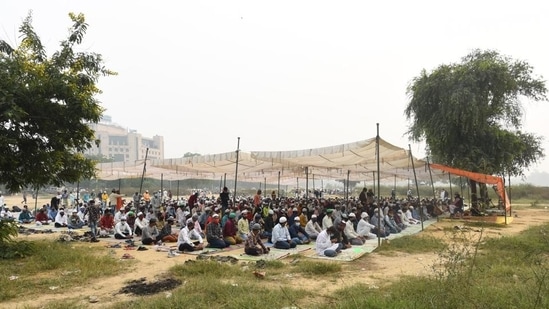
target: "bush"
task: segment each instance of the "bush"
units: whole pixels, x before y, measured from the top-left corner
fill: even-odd
[[[0,220],[0,259],[7,259],[22,258],[32,254],[34,246],[33,243],[25,241],[16,241],[15,238],[18,234],[18,224],[12,218],[7,220]]]

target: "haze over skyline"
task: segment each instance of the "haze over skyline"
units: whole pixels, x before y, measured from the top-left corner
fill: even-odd
[[[475,49],[492,49],[515,59],[526,60],[532,65],[536,76],[549,77],[549,45],[543,41],[549,27],[548,2],[534,1],[508,2],[467,0],[452,4],[435,1],[404,1],[373,3],[358,1],[341,2],[315,1],[280,1],[274,2],[240,1],[180,2],[124,1],[101,2],[83,1],[23,1],[12,2],[0,12],[0,37],[13,45],[19,45],[18,27],[32,9],[34,28],[51,55],[65,37],[70,24],[68,12],[83,13],[89,26],[81,49],[102,54],[107,67],[120,75],[101,79],[98,86],[104,91],[98,98],[114,122],[147,136],[164,135],[166,158],[180,157],[187,152],[207,154],[235,151],[239,137],[241,150],[290,150],[322,147],[367,139],[376,136],[376,123],[380,123],[380,136],[389,142],[406,149],[410,143],[405,135],[408,125],[403,112],[408,101],[406,87],[424,69],[430,71],[440,65],[456,62]],[[544,137],[543,147],[549,155],[549,127],[544,124],[549,111],[548,102],[524,102],[524,130]],[[525,173],[549,171],[549,160],[545,159]],[[424,144],[411,143],[415,157],[423,157]]]

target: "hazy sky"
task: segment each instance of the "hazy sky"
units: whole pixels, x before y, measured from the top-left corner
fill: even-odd
[[[65,37],[70,24],[68,12],[85,13],[89,28],[81,49],[102,54],[108,68],[118,72],[118,76],[103,78],[99,85],[104,92],[99,98],[114,122],[147,136],[164,135],[166,158],[180,157],[188,151],[203,154],[235,151],[239,137],[241,150],[289,150],[321,147],[363,140],[376,136],[376,123],[380,123],[380,136],[393,144],[407,148],[409,143],[405,135],[408,125],[403,112],[408,100],[406,93],[407,84],[424,69],[431,70],[441,64],[456,62],[474,49],[494,49],[505,55],[528,61],[535,69],[535,75],[549,77],[549,17],[549,2],[545,1],[408,1],[203,1],[33,1],[18,0],[3,3],[0,12],[0,37],[14,45],[19,43],[18,28],[29,10],[33,10],[33,25],[51,54]],[[549,127],[545,124],[549,110],[549,103],[525,102],[524,130],[546,137],[543,144],[549,155]],[[549,172],[549,158],[530,169]],[[423,145],[411,144],[415,156],[422,157]]]

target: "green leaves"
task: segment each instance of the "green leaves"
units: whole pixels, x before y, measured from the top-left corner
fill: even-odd
[[[100,91],[96,84],[101,76],[106,76],[116,74],[105,68],[100,54],[88,52],[75,52],[72,48],[82,42],[88,26],[83,14],[77,14],[69,14],[73,23],[66,40],[61,41],[59,50],[55,52],[48,58],[47,53],[32,25],[31,14],[24,20],[20,30],[22,40],[20,46],[13,48],[4,41],[0,41],[0,154],[0,183],[4,183],[9,191],[16,192],[25,187],[59,186],[66,182],[75,182],[81,179],[93,176],[95,172],[93,161],[85,158],[81,153],[90,147],[95,141],[95,134],[87,123],[97,123],[104,111],[95,97]]]
[[[533,135],[520,133],[523,111],[520,99],[527,98],[534,100],[547,100],[547,91],[544,81],[540,78],[532,76],[533,69],[528,63],[505,57],[494,51],[484,51],[476,50],[463,58],[461,63],[440,66],[432,72],[422,71],[418,77],[414,78],[407,91],[410,101],[405,110],[405,115],[411,122],[408,133],[411,139],[416,141],[425,140],[436,162],[474,171],[489,173],[510,173],[514,175],[522,175],[522,169],[527,167],[544,156],[541,146],[541,139]]]

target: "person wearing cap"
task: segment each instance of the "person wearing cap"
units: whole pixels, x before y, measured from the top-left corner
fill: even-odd
[[[348,216],[348,220],[345,224],[344,232],[351,245],[353,245],[360,246],[364,244],[365,239],[356,232],[354,228],[354,223],[356,220],[356,214],[351,212]]]
[[[361,218],[358,223],[357,226],[357,234],[359,235],[365,239],[373,239],[377,238],[377,235],[371,232],[371,231],[376,227],[368,222],[369,216],[367,212],[362,212],[361,214]]]
[[[65,215],[64,208],[62,207],[58,209],[60,210],[59,211],[56,216],[54,222],[54,226],[58,228],[61,227],[67,227],[68,219],[69,218]]]
[[[231,211],[230,209],[227,209],[225,210],[220,222],[221,226],[222,229],[225,225],[225,224],[229,219],[229,218]]]
[[[189,251],[191,252],[201,250],[204,248],[203,239],[194,229],[194,223],[192,220],[188,220],[185,227],[180,230],[177,240],[177,244],[178,250],[182,252]],[[197,239],[194,242],[193,239]]]
[[[318,236],[316,240],[315,247],[316,253],[321,256],[334,257],[342,251],[343,245],[338,241],[336,229],[334,226],[328,228],[321,231]]]
[[[198,221],[202,228],[204,228],[206,225],[209,217],[211,216],[212,212],[211,207],[205,207],[203,212],[202,212],[198,218]],[[196,215],[196,213],[192,215]]]
[[[127,218],[125,216],[121,216],[123,217],[120,217],[120,221],[116,224],[114,230],[115,230],[114,234],[114,238],[117,239],[132,239],[133,237],[132,229],[131,228],[127,222]]]
[[[266,237],[267,237],[269,243],[271,241],[272,231],[275,225],[275,214],[273,210],[269,209],[267,213],[267,217],[265,217],[263,226],[263,230],[262,234]]]
[[[300,219],[297,215],[294,219],[295,223],[288,228],[292,242],[296,243],[297,244],[306,244],[310,243],[311,239],[307,232],[301,227],[300,223]]]
[[[144,213],[140,211],[140,212],[137,213],[137,217],[134,224],[134,234],[137,236],[141,236],[142,234],[142,230],[148,225],[148,221],[145,217]]]
[[[172,227],[175,223],[175,219],[172,217],[168,217],[165,223],[160,232],[160,236],[159,237],[162,241],[163,242],[174,242],[178,241],[178,234],[172,232]]]
[[[271,248],[267,248],[262,242],[260,234],[261,229],[261,225],[258,223],[254,223],[252,226],[251,231],[245,241],[245,248],[244,250],[245,254],[250,255],[256,256],[269,253]]]
[[[126,209],[123,207],[122,207],[114,214],[114,218],[115,224],[121,221],[121,217],[126,217]]]
[[[142,230],[142,237],[141,235],[143,245],[148,245],[155,244],[161,242],[160,234],[157,227],[157,219],[152,217],[149,221],[148,225]]]
[[[238,221],[237,226],[238,230],[238,234],[243,241],[246,241],[249,233],[250,233],[250,223],[249,223],[247,215],[248,215],[248,210],[243,210],[241,214],[241,218]]]
[[[218,248],[222,249],[230,246],[230,243],[224,240],[220,224],[219,215],[217,214],[213,214],[211,223],[208,224],[206,228],[206,239],[208,243],[207,247],[214,248]]]
[[[236,222],[235,224],[236,217],[236,213],[232,212],[231,214],[230,212],[229,218],[222,229],[223,233],[224,240],[232,245],[238,244],[242,243],[242,240],[238,234],[237,231]]]
[[[271,241],[274,247],[278,249],[288,249],[296,247],[296,243],[292,241],[289,231],[286,225],[287,221],[287,217],[279,217],[279,223],[275,225],[272,232]]]
[[[322,220],[322,227],[324,230],[334,225],[332,219],[332,217],[333,209],[329,208],[330,209],[326,209],[326,214]]]
[[[78,214],[79,213],[75,210],[73,210],[71,216],[69,216],[67,225],[69,229],[79,229],[83,227],[84,225],[84,223]]]
[[[322,230],[320,226],[317,221],[317,215],[313,214],[310,219],[307,223],[305,227],[305,230],[311,239],[315,240],[317,238],[319,234]]]
[[[105,235],[114,234],[114,228],[115,224],[114,222],[114,218],[109,209],[106,209],[104,213],[101,217],[99,224],[100,230],[100,234]]]

